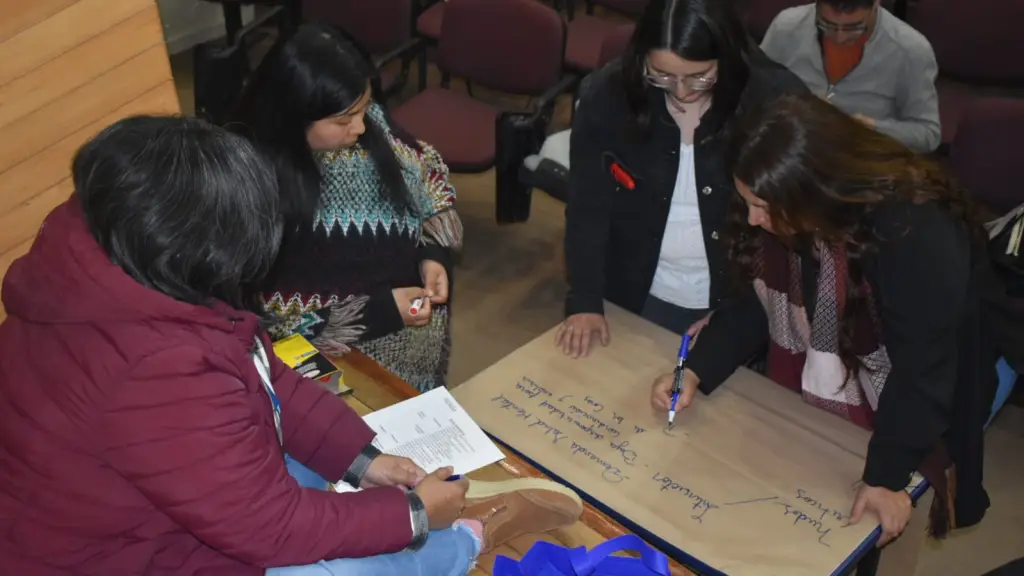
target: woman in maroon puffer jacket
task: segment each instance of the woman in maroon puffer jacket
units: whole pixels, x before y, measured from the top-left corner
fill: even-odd
[[[456,521],[464,506],[465,482],[446,482],[444,472],[427,475],[409,460],[380,454],[372,447],[373,433],[345,403],[276,360],[254,314],[247,311],[247,286],[267,272],[280,242],[275,175],[245,140],[195,119],[136,117],[108,127],[78,152],[72,166],[76,193],[47,217],[29,253],[13,264],[3,283],[3,302],[10,315],[0,329],[0,572],[28,576],[162,574],[263,575],[266,568],[286,566],[289,574],[324,559],[380,557],[429,540],[417,552],[392,555],[405,561],[404,573],[465,574],[480,548],[480,523]],[[286,469],[285,454],[326,478],[372,489],[343,494],[300,487]],[[397,485],[416,485],[409,493]]]

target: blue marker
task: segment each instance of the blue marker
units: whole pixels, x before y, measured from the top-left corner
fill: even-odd
[[[449,476],[446,481],[452,482],[453,481],[457,481],[462,479],[462,476],[453,474],[454,475]]]
[[[681,383],[690,345],[691,337],[688,333],[683,335],[681,345],[679,351],[672,390],[671,405],[668,415],[668,422],[670,429],[674,424],[674,419],[676,412],[676,407],[679,396],[681,392]]]

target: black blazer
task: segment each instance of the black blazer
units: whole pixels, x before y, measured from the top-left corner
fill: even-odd
[[[566,215],[565,248],[570,287],[565,306],[566,315],[581,313],[603,313],[604,298],[638,314],[647,299],[656,268],[678,169],[681,132],[667,110],[661,89],[650,89],[652,118],[649,137],[639,141],[633,133],[618,60],[589,76],[574,117],[571,137],[570,186]],[[712,134],[712,125],[729,125],[728,118],[714,118],[718,112],[712,104],[695,133],[695,173],[704,238],[711,275],[710,304],[714,309],[726,294],[726,253],[722,240],[728,208],[735,191],[731,170],[726,164],[727,128]],[[750,76],[739,105],[743,111],[785,93],[807,90],[796,76],[771,60],[755,47],[751,57]],[[613,161],[627,171],[636,184],[632,191],[621,185],[610,173]]]

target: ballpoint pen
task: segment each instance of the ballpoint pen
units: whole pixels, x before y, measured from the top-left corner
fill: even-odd
[[[679,396],[681,392],[681,383],[690,345],[691,336],[684,333],[678,355],[673,384],[672,388],[671,405],[668,414],[668,424],[671,429],[674,425],[674,419],[676,412],[676,407]]]

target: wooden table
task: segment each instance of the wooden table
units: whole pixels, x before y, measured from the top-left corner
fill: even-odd
[[[354,391],[344,398],[361,415],[395,404],[418,394],[417,390],[383,368],[373,360],[356,350],[342,357],[331,358],[344,372],[345,384]],[[581,521],[572,526],[541,535],[524,536],[514,540],[481,558],[473,575],[490,575],[495,556],[500,554],[519,559],[538,540],[546,540],[570,547],[583,546],[590,548],[610,538],[629,533],[625,528],[591,506],[586,505]],[[478,480],[498,481],[521,477],[545,478],[543,474],[519,458],[502,448],[506,456],[505,460],[469,475]],[[696,576],[676,563],[672,563],[672,573],[677,576]]]
[[[856,565],[874,545],[880,531],[873,513],[855,525],[848,521],[871,432],[803,401],[800,396],[747,369],[737,370],[716,392],[677,415],[675,429],[666,428],[664,413],[652,411],[647,390],[656,376],[670,369],[679,337],[607,302],[604,314],[615,337],[608,347],[598,347],[586,360],[570,360],[553,345],[556,326],[454,389],[453,397],[494,437],[544,472],[577,489],[602,510],[657,543],[690,568],[701,573],[758,576],[824,576],[830,574],[871,574],[867,565]],[[913,562],[925,538],[925,523],[919,518],[896,543],[907,548]],[[913,565],[885,573],[905,576],[915,573]],[[913,497],[925,489],[917,478],[909,488]],[[901,557],[887,549],[883,562]]]

